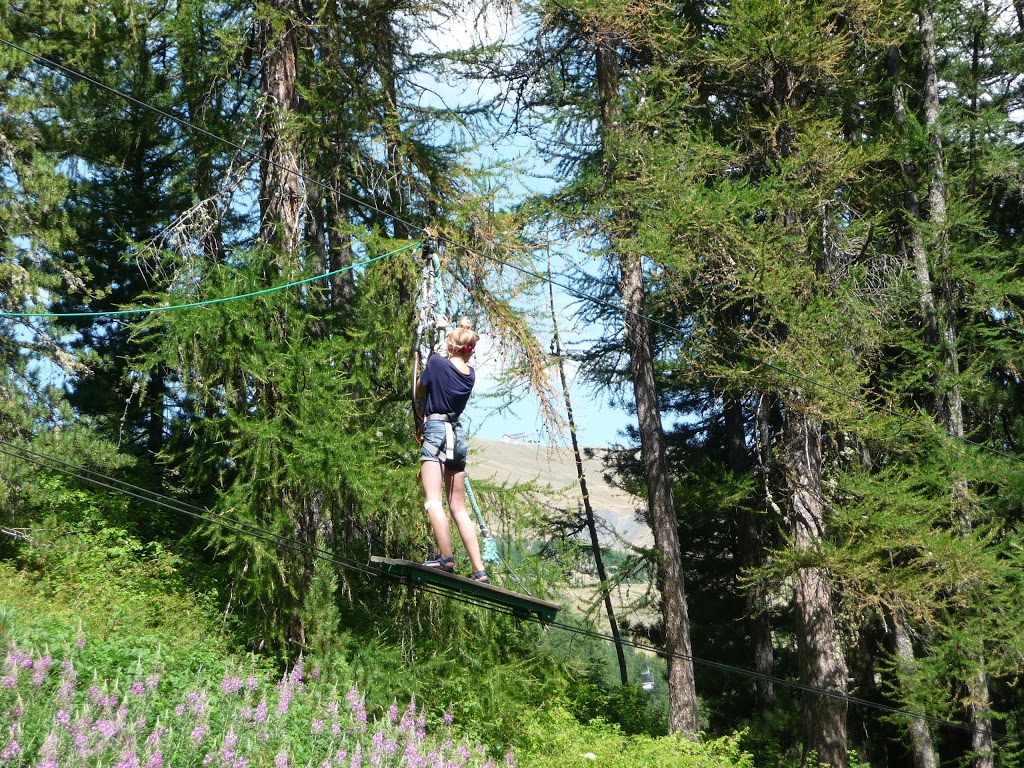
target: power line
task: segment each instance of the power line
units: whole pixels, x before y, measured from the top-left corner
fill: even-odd
[[[320,548],[303,544],[290,537],[268,531],[260,526],[215,513],[203,508],[68,462],[0,439],[0,454],[48,469],[102,488],[126,495],[213,525],[218,525],[245,536],[252,536],[369,577],[395,579],[401,578],[373,566],[360,564]],[[768,681],[806,693],[910,719],[915,719],[939,726],[973,733],[979,730],[969,725],[919,713],[759,672],[680,653],[669,653],[657,647],[621,638],[622,644],[637,650],[653,653],[664,658],[675,658],[742,677]],[[425,584],[409,584],[412,588],[499,614],[549,627],[590,639],[614,643],[617,639],[607,634],[560,622],[542,622],[535,617],[523,618],[508,608],[477,600],[470,596]],[[1020,741],[1007,734],[996,739]]]

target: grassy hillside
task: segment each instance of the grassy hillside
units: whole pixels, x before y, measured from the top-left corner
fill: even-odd
[[[381,621],[368,629],[355,612],[340,611],[328,655],[317,651],[285,662],[247,651],[238,628],[225,618],[225,601],[214,571],[180,553],[111,523],[118,515],[65,514],[36,529],[33,543],[7,541],[0,564],[0,642],[6,650],[0,677],[0,766],[329,766],[512,765],[545,767],[600,764],[610,766],[665,765],[746,766],[735,739],[701,744],[644,734],[644,701],[634,689],[611,690],[571,656],[593,656],[584,647],[563,641],[550,644],[539,630],[518,626],[505,617],[481,616],[476,608],[442,606],[428,615],[457,620],[459,626],[396,623],[402,612],[381,612]],[[610,717],[634,724],[625,728],[605,721]]]

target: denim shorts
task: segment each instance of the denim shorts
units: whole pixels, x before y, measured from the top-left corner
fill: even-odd
[[[425,421],[423,427],[423,442],[421,448],[421,462],[436,461],[443,463],[448,470],[461,471],[466,467],[468,452],[468,445],[461,425],[457,423],[452,424],[454,435],[454,456],[450,459],[446,459],[447,446],[446,441],[446,421]]]

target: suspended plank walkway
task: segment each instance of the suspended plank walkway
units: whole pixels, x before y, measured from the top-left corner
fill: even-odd
[[[511,609],[513,615],[521,619],[527,619],[534,615],[543,623],[553,622],[561,606],[475,580],[401,559],[392,559],[373,556],[369,562],[389,574],[404,578],[415,584],[428,584]]]

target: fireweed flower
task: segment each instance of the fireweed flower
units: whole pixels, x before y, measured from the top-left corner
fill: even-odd
[[[190,691],[186,698],[186,708],[197,716],[201,716],[205,711],[206,704],[205,699],[205,693],[200,691]]]
[[[100,734],[104,739],[111,740],[120,730],[117,721],[106,719],[101,720],[97,720],[94,725],[94,730]]]
[[[277,754],[274,764],[275,768],[288,768],[288,758],[286,753],[282,751]]]
[[[285,715],[288,711],[293,693],[291,688],[286,687],[280,691],[280,696],[276,710],[278,715]]]
[[[324,727],[324,721],[321,719],[314,719],[311,724],[311,733],[314,735],[318,735],[322,734]]]
[[[0,759],[5,760],[10,760],[18,756],[21,752],[21,748],[17,740],[12,739],[0,755]]]
[[[243,687],[243,683],[240,678],[234,676],[230,677],[226,677],[221,681],[220,690],[226,695],[231,695],[240,691]]]
[[[132,682],[130,690],[131,694],[137,696],[143,696],[146,692],[146,688],[145,684],[141,681],[136,680]]]
[[[249,675],[246,681],[246,687],[248,690],[253,691],[257,689],[259,685],[259,681],[257,677]]]
[[[56,695],[56,700],[58,704],[67,704],[71,703],[74,697],[75,689],[75,683],[73,678],[71,679],[66,678],[62,680]]]
[[[348,691],[347,697],[356,726],[356,732],[365,732],[366,728],[367,716],[364,697],[359,696],[355,686]]]
[[[76,648],[83,649],[86,645],[86,638],[83,636],[78,636],[75,641]]]
[[[398,722],[398,708],[397,703],[394,703],[389,707],[387,715],[389,724],[394,725]]]

